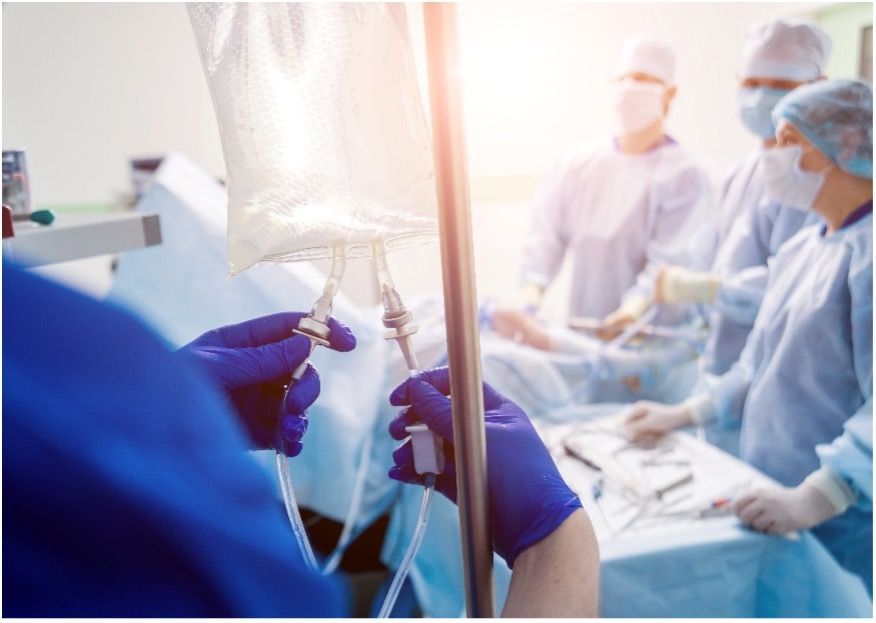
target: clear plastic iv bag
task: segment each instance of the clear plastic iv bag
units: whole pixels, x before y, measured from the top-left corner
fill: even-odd
[[[436,206],[429,133],[418,82],[404,4],[312,3],[190,3],[189,11],[218,120],[226,165],[228,193],[228,251],[231,273],[237,273],[260,261],[294,261],[331,257],[333,245],[343,244],[348,257],[369,256],[372,241],[381,240],[389,251],[437,239]]]

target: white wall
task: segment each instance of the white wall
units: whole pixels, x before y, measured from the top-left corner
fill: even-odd
[[[463,69],[472,171],[477,175],[544,173],[559,153],[583,140],[608,133],[611,119],[607,104],[610,84],[624,38],[633,35],[658,36],[676,49],[678,96],[668,125],[676,138],[702,159],[728,162],[751,147],[751,141],[737,121],[734,75],[746,29],[754,22],[772,17],[803,14],[818,6],[798,3],[612,3],[473,3],[464,5],[461,13]]]
[[[480,293],[500,297],[515,289],[519,246],[526,229],[528,203],[542,175],[562,153],[580,141],[607,133],[610,116],[606,104],[612,68],[625,36],[652,33],[668,40],[677,50],[679,95],[670,119],[671,132],[696,155],[711,172],[718,173],[753,144],[737,120],[733,77],[744,32],[753,21],[780,15],[806,16],[828,3],[599,3],[465,3],[461,10],[461,41]],[[127,158],[179,150],[217,176],[224,170],[212,109],[184,6],[179,4],[3,4],[3,147],[28,147],[34,198],[36,205],[110,201],[116,192],[127,190]],[[437,247],[410,252],[393,263],[404,291],[419,292],[440,287]]]
[[[175,147],[217,175],[224,171],[215,120],[184,4],[3,3],[3,113],[3,147],[27,147],[35,206],[106,202],[129,189],[127,161],[132,156],[157,155]]]

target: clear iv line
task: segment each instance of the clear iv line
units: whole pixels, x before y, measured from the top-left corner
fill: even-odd
[[[393,284],[382,243],[378,241],[373,244],[373,253],[377,278],[384,310],[383,323],[389,330],[385,337],[397,341],[404,357],[410,376],[414,376],[420,369],[410,337],[417,331],[418,326],[410,324],[414,317],[405,307]],[[436,474],[427,472],[424,481],[424,489],[414,533],[391,583],[377,618],[388,618],[391,613],[421,545],[424,536],[433,494]]]
[[[389,618],[404,582],[408,575],[414,559],[422,542],[428,522],[428,518],[432,500],[432,494],[434,490],[435,474],[427,474],[425,478],[425,487],[422,498],[415,529],[412,539],[396,572],[378,615],[378,618]]]
[[[332,309],[332,301],[339,288],[346,264],[343,245],[337,243],[333,249],[333,260],[330,272],[322,293],[308,316],[301,319],[294,332],[310,339],[311,343],[310,354],[319,345],[328,345],[329,328],[327,323]],[[319,567],[302,521],[293,486],[289,458],[278,449],[275,456],[279,484],[287,515],[298,546],[306,565],[311,571],[319,572]],[[286,392],[303,376],[309,362],[309,357],[294,371]]]
[[[291,476],[288,466],[288,457],[278,451],[276,455],[277,469],[286,512],[300,551],[309,570],[317,573],[319,569],[316,558],[306,533],[297,503],[291,481]]]
[[[370,462],[374,435],[374,431],[370,431],[362,448],[360,467],[357,473],[349,507],[340,536],[334,549],[329,555],[322,571],[322,575],[329,575],[336,570],[345,552],[353,540],[356,521],[362,506],[367,473]]]

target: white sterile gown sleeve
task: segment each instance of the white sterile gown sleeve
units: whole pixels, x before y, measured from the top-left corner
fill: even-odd
[[[631,155],[621,153],[611,140],[592,145],[565,159],[551,176],[539,196],[533,212],[531,232],[524,249],[523,280],[545,286],[553,280],[567,251],[572,255],[572,288],[569,311],[572,316],[603,317],[616,309],[625,297],[637,294],[648,295],[660,264],[689,265],[688,244],[693,227],[708,196],[708,183],[704,174],[677,143],[668,138],[665,143],[643,154]]]

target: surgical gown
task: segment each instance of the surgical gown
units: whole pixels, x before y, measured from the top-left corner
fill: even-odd
[[[722,375],[738,360],[753,326],[767,284],[768,260],[778,252],[779,248],[805,226],[818,222],[818,215],[785,207],[766,200],[764,183],[759,168],[760,148],[744,159],[731,173],[723,185],[720,200],[720,220],[716,234],[714,257],[711,261],[711,270],[718,275],[724,288],[710,314],[710,332],[703,354],[703,368],[706,373]]]
[[[265,472],[247,456],[245,435],[228,408],[199,373],[169,351],[150,331],[128,314],[3,263],[3,616],[118,617],[342,616],[346,610],[345,594],[339,581],[307,572]]]
[[[820,466],[819,454],[831,457],[830,443],[857,468],[844,467],[840,459],[833,465],[853,483],[861,480],[860,469],[872,479],[872,433],[865,423],[872,419],[872,205],[865,205],[842,228],[828,235],[822,225],[809,226],[789,241],[774,258],[763,304],[740,360],[714,383],[711,393],[717,416],[726,426],[741,423],[740,453],[742,458],[785,486],[796,486]],[[859,486],[860,502],[840,516],[813,530],[843,565],[870,581],[872,577],[871,552],[872,522],[871,489]]]
[[[643,154],[631,155],[622,153],[611,141],[601,142],[564,159],[551,176],[542,190],[533,211],[531,231],[524,248],[523,281],[547,288],[557,274],[568,251],[572,257],[572,288],[569,306],[570,315],[602,318],[617,308],[625,297],[637,294],[648,297],[657,271],[662,264],[689,265],[688,245],[692,229],[708,197],[708,184],[705,176],[681,147],[671,139]]]

